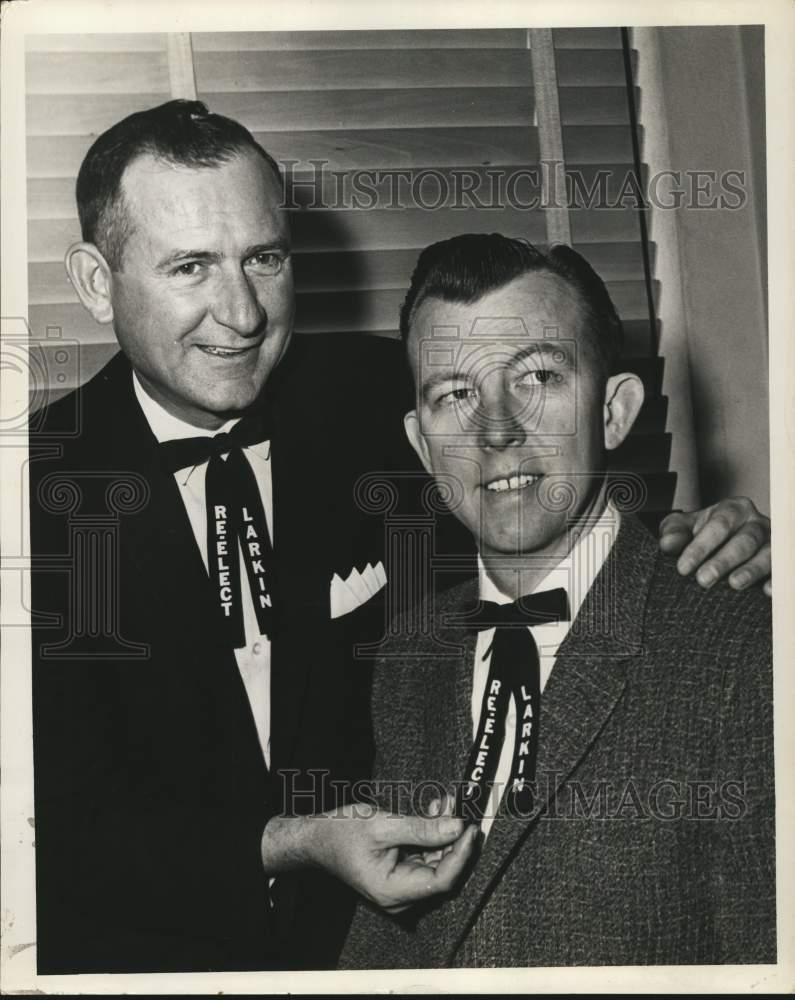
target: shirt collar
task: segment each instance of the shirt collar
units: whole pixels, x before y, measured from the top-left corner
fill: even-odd
[[[606,560],[620,527],[620,512],[609,501],[603,512],[581,532],[571,549],[563,559],[548,571],[530,593],[534,593],[563,586],[568,594],[570,610],[570,622],[574,621],[585,598]],[[502,604],[511,603],[513,599],[503,593],[489,577],[479,553],[477,556],[480,600]]]
[[[145,391],[134,370],[132,375],[135,394],[150,427],[158,442],[204,436],[211,437],[218,433],[227,432],[239,422],[240,418],[233,418],[215,431],[197,427],[173,415],[166,410]],[[246,454],[253,454],[264,461],[268,461],[270,456],[270,441],[267,440],[245,448]]]

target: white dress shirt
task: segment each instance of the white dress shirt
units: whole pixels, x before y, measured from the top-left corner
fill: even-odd
[[[582,526],[577,539],[568,554],[551,568],[529,593],[533,593],[562,587],[567,591],[571,616],[570,620],[533,626],[529,629],[538,647],[540,666],[540,684],[543,691],[553,668],[558,649],[568,633],[588,592],[593,584],[607,557],[617,534],[620,522],[619,511],[609,503],[601,515]],[[513,696],[508,703],[504,744],[501,750],[493,788],[481,825],[484,836],[488,835],[503,792],[509,780],[515,741],[516,708]],[[495,629],[478,632],[475,655],[471,709],[474,739],[477,733],[481,707],[488,677],[490,656],[489,652]],[[502,604],[512,603],[513,598],[502,593],[488,575],[482,560],[478,557],[479,587],[480,600]],[[543,726],[543,701],[540,726]]]
[[[246,645],[234,651],[250,705],[259,741],[266,763],[270,767],[270,696],[271,646],[268,637],[260,634],[252,597],[245,572],[241,569],[242,599]],[[195,467],[178,470],[175,476],[197,544],[206,568],[208,568],[205,484],[208,461]],[[229,431],[239,421],[233,418],[215,432],[196,427],[169,413],[146,393],[134,372],[133,379],[136,396],[153,433],[159,442],[203,436]],[[242,449],[252,468],[260,493],[271,539],[273,544],[273,506],[269,440]]]

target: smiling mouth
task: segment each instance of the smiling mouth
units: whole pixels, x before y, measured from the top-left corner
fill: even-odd
[[[252,344],[239,348],[228,348],[209,345],[196,345],[203,352],[214,357],[229,358],[233,358],[241,355],[253,350],[256,345]]]
[[[498,493],[505,492],[523,490],[540,480],[543,476],[537,475],[522,474],[513,476],[495,479],[485,484],[485,489],[489,491]]]

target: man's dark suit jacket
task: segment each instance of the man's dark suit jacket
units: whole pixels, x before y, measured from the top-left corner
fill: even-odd
[[[360,902],[342,958],[342,967],[525,966],[775,962],[774,802],[770,607],[760,590],[737,593],[721,586],[705,592],[689,578],[682,578],[640,522],[626,515],[613,548],[560,650],[542,698],[538,758],[539,799],[530,817],[507,816],[504,799],[478,860],[456,893],[418,916],[394,919]],[[461,781],[472,737],[470,705],[475,634],[444,622],[477,601],[474,581],[442,594],[428,614],[446,648],[427,636],[396,637],[376,668],[372,703],[377,751],[375,777],[395,782]]]
[[[320,874],[285,875],[276,880],[270,909],[260,857],[260,840],[266,820],[283,810],[283,788],[267,774],[249,705],[232,651],[219,640],[217,606],[174,477],[159,467],[155,440],[134,395],[129,363],[119,354],[89,384],[33,418],[31,434],[31,512],[33,573],[34,723],[38,945],[39,973],[247,969],[334,964],[353,908],[352,893]],[[400,344],[357,336],[296,338],[265,391],[271,407],[276,585],[282,628],[272,645],[271,762],[306,794],[293,806],[298,813],[333,807],[330,780],[353,781],[369,773],[372,749],[369,716],[371,664],[352,655],[352,644],[383,635],[384,595],[341,618],[329,620],[329,579],[385,558],[382,519],[357,509],[353,487],[362,472],[415,467],[401,430],[408,383]],[[326,770],[327,782],[311,778],[310,769]]]

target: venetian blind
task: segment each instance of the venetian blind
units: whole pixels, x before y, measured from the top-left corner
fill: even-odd
[[[329,334],[350,330],[395,337],[399,309],[417,254],[430,242],[460,233],[499,231],[543,244],[547,238],[544,210],[538,205],[539,134],[528,31],[521,28],[500,30],[193,33],[191,41],[197,96],[213,110],[240,120],[288,171],[298,300],[297,331]],[[111,330],[93,323],[78,302],[62,268],[63,250],[79,236],[73,185],[82,156],[98,133],[128,113],[171,97],[166,35],[76,35],[36,37],[28,51],[29,286],[31,335],[46,355],[55,395],[93,376],[117,349]],[[649,507],[663,510],[670,502],[673,475],[666,472],[670,441],[664,433],[666,401],[659,394],[661,372],[650,318],[639,215],[631,197],[617,203],[635,163],[620,29],[565,29],[552,32],[563,154],[575,204],[568,210],[572,242],[606,281],[625,326],[627,365],[643,376],[649,399],[637,427],[617,458],[617,464],[641,472],[649,485]],[[64,352],[58,340],[79,343],[79,364],[57,364]]]

